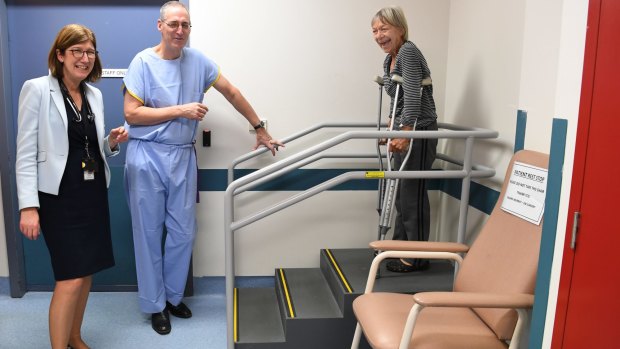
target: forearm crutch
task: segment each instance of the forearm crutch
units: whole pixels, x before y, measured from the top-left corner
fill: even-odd
[[[384,240],[387,233],[391,227],[392,215],[394,207],[396,193],[396,189],[399,184],[399,179],[387,179],[383,195],[380,220],[378,232],[378,240]],[[389,130],[392,132],[400,87],[403,81],[401,76],[395,74],[390,78],[397,83],[392,114],[392,121]],[[411,138],[407,152],[398,170],[403,171],[406,164],[410,158],[413,146],[413,140]],[[391,163],[393,155],[390,149],[391,138],[388,138],[387,143],[387,163],[388,171],[391,171]],[[420,103],[421,101],[424,86],[429,86],[433,83],[430,77],[429,77],[422,80],[420,88]],[[417,116],[414,121],[413,130],[415,130],[417,125]]]
[[[378,232],[378,239],[383,241],[390,228],[392,217],[392,213],[395,196],[395,192],[397,183],[396,179],[385,179],[385,186],[383,195],[381,211]],[[394,122],[400,89],[403,80],[401,76],[394,74],[391,78],[392,81],[396,82],[396,89],[393,101],[392,111],[391,115],[392,119],[388,130],[392,131],[394,126]],[[390,146],[391,138],[387,138],[387,168],[388,172],[392,170],[392,166],[391,164],[393,155]]]
[[[382,76],[376,76],[374,80],[377,83],[379,87],[378,112],[377,121],[377,130],[379,131],[381,128],[382,101],[384,83]],[[381,215],[382,209],[383,199],[385,184],[383,178],[380,178],[378,183],[377,205],[376,209],[379,215]],[[383,172],[384,168],[383,159],[380,146],[381,140],[377,138],[376,145],[377,154],[379,165],[379,171]]]

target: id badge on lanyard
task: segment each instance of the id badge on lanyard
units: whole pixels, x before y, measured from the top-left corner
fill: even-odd
[[[95,179],[95,173],[99,170],[97,161],[93,158],[90,155],[88,147],[89,142],[87,136],[85,136],[85,155],[81,163],[83,174],[84,181],[91,181]]]

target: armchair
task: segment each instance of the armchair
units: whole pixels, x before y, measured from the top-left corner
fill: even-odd
[[[501,208],[515,161],[547,169],[548,155],[523,149],[514,155],[509,165],[499,198],[491,214],[471,247],[459,243],[441,242],[376,241],[369,245],[380,252],[372,262],[365,292],[354,301],[353,307],[358,323],[351,348],[356,349],[363,333],[373,349],[421,349],[458,348],[493,349],[518,348],[521,332],[528,320],[527,310],[533,306],[535,284],[542,224],[537,225],[505,211]],[[388,258],[409,258],[450,259],[459,265],[452,292],[424,292],[413,295],[403,294],[372,292],[376,273],[382,260]]]

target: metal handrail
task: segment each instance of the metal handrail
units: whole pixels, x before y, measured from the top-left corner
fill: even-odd
[[[281,139],[282,144],[287,144],[294,140],[298,139],[319,130],[326,128],[353,128],[355,127],[360,128],[377,127],[377,123],[363,122],[327,122],[323,123],[320,123],[289,136]],[[234,168],[239,164],[248,160],[256,157],[268,151],[268,148],[264,147],[260,147],[253,151],[245,154],[233,160],[228,167],[228,172],[227,183],[231,184],[234,179]],[[385,124],[381,125],[385,127]]]
[[[495,170],[481,165],[472,164],[473,143],[475,138],[488,139],[498,137],[498,132],[479,128],[471,128],[438,122],[438,127],[450,130],[448,131],[347,131],[301,152],[265,167],[229,183],[225,193],[224,219],[225,223],[225,268],[227,331],[227,349],[234,349],[234,309],[233,305],[235,273],[234,262],[234,232],[239,229],[335,186],[353,179],[377,179],[365,171],[350,171],[328,180],[239,221],[234,221],[234,196],[290,171],[322,158],[331,157],[319,153],[345,142],[354,139],[406,138],[414,139],[465,139],[465,150],[463,163],[442,154],[437,158],[463,165],[461,170],[430,171],[413,171],[381,172],[385,178],[462,178],[461,199],[457,241],[462,242],[464,238],[471,178],[493,177]],[[229,177],[236,164],[266,152],[267,148],[260,148],[237,159],[229,167]],[[282,142],[287,142],[325,127],[328,124],[321,124],[286,138]],[[361,122],[343,127],[359,126]],[[370,128],[377,124],[365,124]],[[339,154],[330,156],[342,156]]]
[[[321,159],[330,159],[336,158],[340,159],[345,158],[351,159],[358,158],[377,158],[377,154],[356,154],[344,153],[324,154],[320,153],[302,160],[292,165],[279,170],[254,181],[254,182],[235,190],[234,195],[237,195],[241,193],[252,189],[271,180],[281,176],[295,169],[300,168]]]

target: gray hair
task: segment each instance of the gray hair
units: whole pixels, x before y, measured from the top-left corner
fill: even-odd
[[[372,17],[371,25],[378,20],[382,22],[393,26],[402,30],[403,32],[403,40],[406,41],[408,40],[408,27],[406,18],[403,11],[400,7],[396,6],[389,6],[381,9]]]
[[[164,3],[160,9],[160,20],[164,21],[166,19],[165,15],[168,9],[172,7],[180,7],[184,8],[189,14],[189,11],[185,5],[182,2],[178,1],[169,1],[165,3]]]

